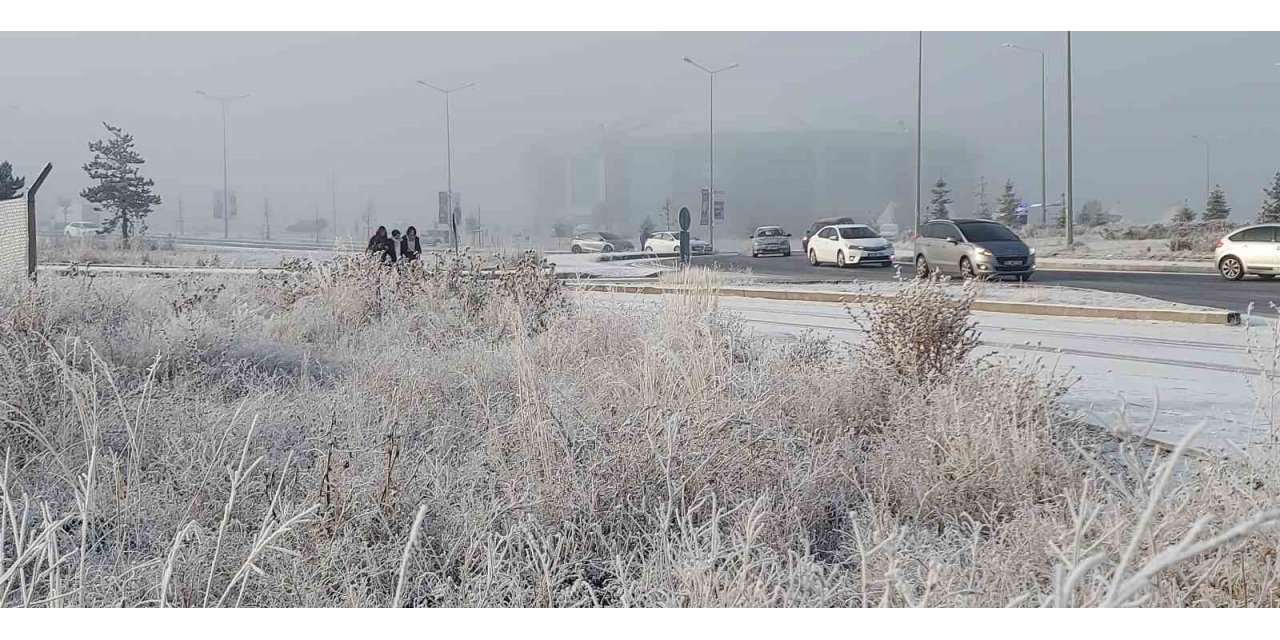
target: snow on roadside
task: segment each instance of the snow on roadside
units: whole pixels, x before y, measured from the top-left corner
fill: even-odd
[[[544,256],[548,262],[555,265],[557,272],[593,277],[624,278],[639,278],[656,276],[671,269],[656,260],[645,258],[633,260],[620,260],[601,262],[599,254],[552,254]]]

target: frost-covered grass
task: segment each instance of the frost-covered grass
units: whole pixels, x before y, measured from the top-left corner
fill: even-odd
[[[857,319],[878,334],[857,351],[810,336],[786,344],[759,338],[716,308],[717,276],[696,272],[677,277],[691,290],[665,297],[665,313],[644,314],[581,305],[530,258],[497,280],[476,279],[462,263],[443,261],[401,276],[353,258],[299,270],[286,278],[42,278],[38,288],[7,288],[0,297],[0,602],[10,606],[734,606],[1273,605],[1279,576],[1275,519],[1280,473],[1266,461],[1179,459],[1087,430],[1058,417],[1055,388],[1044,388],[1032,373],[976,362],[969,353],[967,301],[920,283]]]
[[[211,251],[176,247],[173,240],[144,237],[131,238],[127,244],[118,236],[99,237],[95,236],[78,237],[44,236],[37,239],[37,260],[43,264],[67,263],[90,264],[179,266],[227,266],[260,260],[246,260],[246,256],[230,252]],[[279,257],[274,255],[271,259],[273,267],[279,263]]]

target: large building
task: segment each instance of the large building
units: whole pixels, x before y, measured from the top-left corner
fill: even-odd
[[[715,226],[737,236],[761,224],[784,224],[798,231],[816,217],[847,215],[860,220],[911,224],[914,199],[914,136],[908,132],[847,131],[716,132],[715,189],[724,191],[726,219]],[[702,189],[708,182],[708,141],[706,135],[662,136],[583,135],[549,138],[534,146],[525,155],[526,190],[539,227],[548,229],[557,221],[598,226],[630,235],[647,215],[663,227],[663,203],[673,202],[671,224],[680,206],[689,207],[697,224]],[[922,199],[927,207],[931,186],[940,174],[951,185],[954,211],[967,214],[973,208],[976,158],[961,140],[932,135],[926,142]]]

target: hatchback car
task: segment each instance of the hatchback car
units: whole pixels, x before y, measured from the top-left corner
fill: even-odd
[[[751,257],[758,257],[765,254],[775,254],[785,256],[791,256],[791,234],[785,232],[780,226],[763,226],[757,228],[749,238],[751,245]]]
[[[1256,275],[1263,279],[1273,279],[1280,271],[1280,225],[1267,224],[1247,227],[1234,231],[1216,242],[1214,258],[1220,274],[1228,280],[1236,281],[1241,279],[1246,275]]]
[[[808,255],[810,263],[816,266],[826,263],[834,263],[840,267],[855,264],[870,263],[888,267],[893,263],[894,247],[869,226],[852,224],[842,224],[823,227],[808,242]]]
[[[648,237],[645,241],[644,251],[648,253],[678,253],[680,249],[679,233],[670,231],[659,231]],[[695,237],[690,237],[690,249],[692,255],[711,254],[711,245],[705,241]]]
[[[1035,272],[1035,251],[1024,243],[1016,234],[1003,224],[985,219],[933,220],[921,226],[914,248],[915,262],[918,277],[926,277],[935,273],[954,274],[966,277],[1012,277],[1021,280],[1029,279]]]
[[[634,244],[621,236],[608,232],[586,232],[574,236],[571,241],[570,248],[572,253],[597,252],[608,253],[618,251],[634,251]]]

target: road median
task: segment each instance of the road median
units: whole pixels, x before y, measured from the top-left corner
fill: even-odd
[[[1239,313],[1223,310],[1147,309],[1002,301],[978,299],[972,304],[975,311],[1026,315],[1175,322],[1195,324],[1236,325],[1241,321]],[[721,287],[714,290],[718,295],[748,298],[833,303],[864,304],[892,298],[892,294],[803,290],[780,288]],[[605,292],[659,295],[693,290],[693,287],[677,285],[574,282],[578,290]]]

